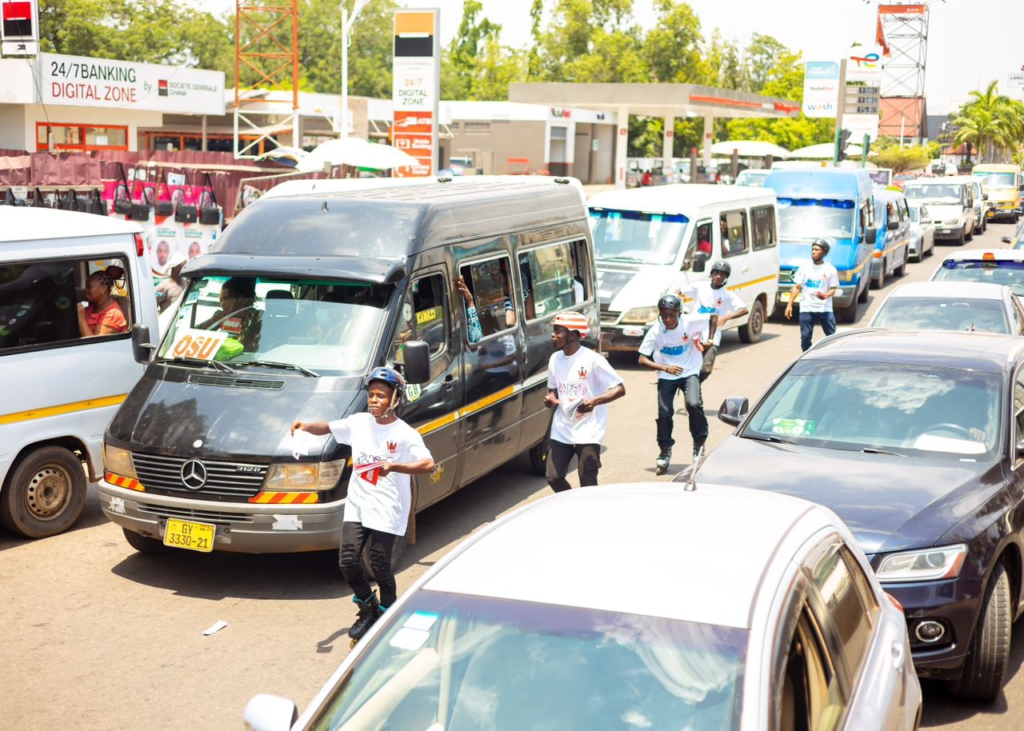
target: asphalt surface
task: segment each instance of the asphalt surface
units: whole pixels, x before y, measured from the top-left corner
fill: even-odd
[[[240,728],[243,705],[257,692],[288,696],[304,707],[349,650],[346,632],[355,614],[349,590],[337,572],[335,553],[253,556],[178,552],[156,557],[136,554],[100,512],[93,487],[81,520],[71,532],[41,541],[24,541],[0,530],[0,727],[27,730],[72,727],[79,730]],[[551,494],[543,480],[531,474],[525,458],[516,459],[419,516],[417,544],[409,548],[398,577],[400,593],[467,534],[518,506]],[[627,396],[610,406],[610,424],[601,474],[602,483],[666,480],[690,461],[685,416],[676,417],[677,450],[669,476],[655,478],[655,373],[638,368],[634,357],[611,357],[626,382]],[[799,334],[796,322],[770,321],[757,345],[741,345],[735,333],[726,333],[713,377],[704,386],[705,409],[711,421],[710,449],[718,445],[731,430],[713,417],[724,396],[745,395],[753,401],[799,353]],[[1024,679],[1020,671],[1024,655],[1024,636],[1015,639],[1008,683],[1002,696],[992,705],[965,704],[948,697],[940,684],[925,683],[925,728],[1024,730]],[[939,247],[935,256],[911,267],[902,281],[927,280],[949,247]],[[995,224],[966,247],[1000,246],[999,237],[1012,233],[1008,224]],[[890,278],[882,290],[872,291],[870,305],[855,326],[863,326],[895,281]],[[202,632],[220,619],[228,626],[211,636]]]

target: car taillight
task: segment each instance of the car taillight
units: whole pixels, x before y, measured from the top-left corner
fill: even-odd
[[[142,257],[144,253],[144,241],[142,235],[136,232],[134,235],[137,256]]]

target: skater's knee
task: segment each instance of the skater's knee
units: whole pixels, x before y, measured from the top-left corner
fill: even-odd
[[[339,565],[342,571],[358,567],[359,563],[359,546],[355,544],[342,544],[339,553]]]

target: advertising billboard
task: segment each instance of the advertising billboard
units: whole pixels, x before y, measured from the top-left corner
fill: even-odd
[[[439,10],[399,10],[394,12],[393,107],[392,139],[394,147],[418,159],[418,165],[394,169],[395,177],[427,177],[435,174],[438,155],[438,120],[440,88]]]

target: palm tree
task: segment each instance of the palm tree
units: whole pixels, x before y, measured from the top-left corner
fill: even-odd
[[[954,138],[954,144],[968,143],[978,148],[980,163],[985,160],[987,152],[996,147],[1014,150],[1024,141],[1024,105],[998,93],[998,81],[992,81],[984,91],[970,91],[971,100],[962,106],[954,123],[958,128]]]

